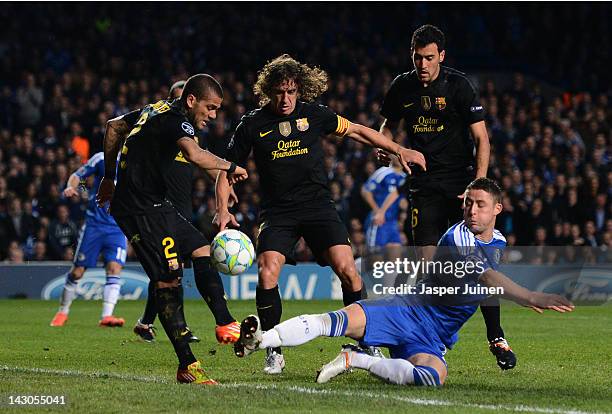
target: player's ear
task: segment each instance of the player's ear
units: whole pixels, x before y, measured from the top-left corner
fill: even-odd
[[[194,107],[197,100],[197,99],[194,94],[189,94],[186,99],[185,101],[189,109]]]
[[[440,53],[440,62],[441,64],[444,60],[445,56],[445,50],[442,50]]]
[[[496,203],[494,209],[494,214],[497,215],[501,213],[503,209],[503,205],[500,203]]]

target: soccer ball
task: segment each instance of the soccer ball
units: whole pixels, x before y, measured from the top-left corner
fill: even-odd
[[[217,234],[211,244],[211,260],[216,269],[222,273],[230,275],[238,275],[246,271],[252,264],[255,257],[255,251],[252,243],[248,236],[238,230],[232,229],[227,229]]]

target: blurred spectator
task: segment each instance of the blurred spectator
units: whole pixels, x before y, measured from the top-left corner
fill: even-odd
[[[72,256],[68,259],[64,259],[66,250],[75,246],[77,240],[78,230],[76,225],[69,217],[69,209],[64,205],[59,205],[57,208],[57,218],[50,223],[49,228],[49,245],[52,258],[58,260],[72,260]]]
[[[34,127],[38,125],[41,119],[41,112],[43,104],[43,92],[41,88],[36,85],[36,79],[32,73],[27,73],[25,76],[24,85],[17,90],[16,98],[16,102],[19,108],[18,116],[21,127]]]

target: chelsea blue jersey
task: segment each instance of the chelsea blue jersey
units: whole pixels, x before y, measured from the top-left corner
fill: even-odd
[[[89,191],[88,207],[86,213],[86,220],[88,225],[102,225],[117,226],[117,225],[114,219],[110,214],[106,212],[106,207],[98,207],[96,201],[96,194],[101,181],[104,176],[104,152],[98,152],[91,157],[86,164],[80,167],[75,173],[81,180],[84,180],[90,176],[94,175],[94,181],[93,186]]]
[[[406,175],[401,172],[397,172],[391,167],[381,167],[374,172],[368,179],[364,185],[365,190],[371,192],[378,207],[381,207],[388,195],[395,191],[404,184]],[[401,194],[390,207],[385,211],[385,221],[397,221],[399,214],[399,205],[401,198]]]
[[[498,270],[502,252],[506,245],[506,239],[498,230],[494,230],[492,239],[487,243],[476,238],[462,220],[448,229],[438,242],[438,252],[442,251],[443,255],[447,258],[451,255],[454,262],[478,262],[482,268],[482,272],[474,272],[454,281],[461,280],[461,286],[477,287],[479,276],[488,269]],[[423,308],[430,315],[431,319],[436,326],[436,330],[443,343],[449,348],[457,341],[458,337],[457,333],[462,326],[476,311],[481,301],[485,299],[488,295],[475,294],[471,295],[461,295],[452,299],[458,302],[451,305],[443,305],[427,306]],[[438,256],[435,260],[442,260]]]

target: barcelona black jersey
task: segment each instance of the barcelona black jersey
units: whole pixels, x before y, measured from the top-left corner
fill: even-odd
[[[480,103],[477,90],[463,73],[441,65],[439,76],[426,88],[419,80],[415,71],[404,73],[394,79],[385,97],[381,112],[384,117],[392,121],[404,119],[409,147],[424,154],[427,166],[427,172],[425,176],[418,167],[413,170],[418,188],[419,178],[453,178],[475,175],[474,156],[474,144],[469,132],[469,125],[483,120],[483,109]]]
[[[153,212],[172,211],[172,205],[165,199],[167,191],[166,179],[169,170],[179,151],[177,141],[183,137],[194,138],[194,129],[179,106],[168,101],[160,101],[154,104],[148,105],[141,111],[138,119],[128,136],[122,149],[119,164],[116,190],[111,205],[111,212],[116,216],[139,214]]]
[[[297,102],[295,110],[288,116],[275,115],[267,106],[244,115],[233,136],[228,148],[228,158],[243,167],[252,149],[259,176],[262,193],[262,208],[292,206],[300,203],[319,200],[330,203],[331,195],[323,163],[324,155],[320,137],[333,133],[342,137],[350,125],[347,120],[337,115],[327,107],[322,105],[302,102]]]

